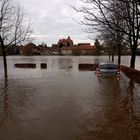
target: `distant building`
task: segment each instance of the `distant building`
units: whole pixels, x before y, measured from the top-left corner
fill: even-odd
[[[54,55],[55,54],[70,55],[92,55],[96,54],[96,47],[91,45],[89,44],[91,43],[78,43],[78,45],[74,45],[73,41],[69,36],[67,39],[63,39],[65,38],[59,40],[57,44],[53,44],[52,46]]]
[[[28,44],[24,46],[22,46],[20,50],[21,50],[21,55],[46,55],[50,54],[50,50],[49,47],[45,46],[47,47],[45,47],[41,45],[36,46],[35,44],[31,43]]]
[[[66,38],[65,40],[64,38],[59,40],[57,44],[57,45],[59,48],[66,47],[73,46],[73,40],[68,36],[67,40]]]
[[[11,48],[10,46],[7,50],[7,55],[20,55],[20,46],[16,45],[18,46],[12,45],[11,44]]]
[[[69,47],[65,47],[61,49],[61,54],[66,55],[95,55],[96,53],[96,47],[89,44],[87,45],[83,44],[85,45],[76,45]]]
[[[74,45],[73,41],[69,36],[67,39],[63,39],[65,38],[59,40],[57,44],[53,44],[51,48],[52,48],[53,54],[57,54],[68,55],[92,55],[96,54],[96,47],[92,45],[89,43],[78,43],[78,45]]]
[[[60,53],[58,53],[60,50],[57,44],[52,44],[51,48],[52,54],[56,55]]]
[[[37,47],[36,46],[35,44],[31,43],[30,43],[26,45],[21,47],[20,51],[21,55],[33,55],[33,48]]]

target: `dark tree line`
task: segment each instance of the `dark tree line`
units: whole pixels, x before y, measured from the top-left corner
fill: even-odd
[[[78,8],[74,8],[79,12],[81,12],[84,14],[84,18],[83,23],[84,24],[88,26],[87,32],[91,33],[95,33],[95,30],[98,31],[104,40],[112,42],[114,46],[118,47],[118,64],[120,64],[121,60],[121,47],[126,46],[126,45],[130,47],[131,51],[131,59],[130,66],[131,68],[135,68],[136,51],[138,46],[140,45],[140,1],[138,0],[79,0],[84,3],[82,7]]]

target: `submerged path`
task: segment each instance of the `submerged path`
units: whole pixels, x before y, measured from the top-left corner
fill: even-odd
[[[104,78],[99,81],[96,74],[92,71],[81,71],[78,67],[80,63],[94,63],[100,60],[94,57],[48,57],[42,56],[40,57],[11,57],[8,62],[9,70],[9,78],[6,82],[1,76],[0,85],[0,140],[138,140],[140,136],[140,84],[131,80],[122,72],[121,72],[119,81],[113,78]],[[22,69],[14,67],[14,63],[36,63],[36,68],[31,69]],[[47,69],[40,69],[40,63],[47,63]],[[0,70],[2,70],[1,65]]]

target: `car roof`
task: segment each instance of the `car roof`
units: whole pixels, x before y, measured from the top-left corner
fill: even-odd
[[[117,65],[115,64],[110,62],[108,63],[103,62],[98,64],[103,65],[107,65],[105,64],[109,65],[107,64],[112,65]]]

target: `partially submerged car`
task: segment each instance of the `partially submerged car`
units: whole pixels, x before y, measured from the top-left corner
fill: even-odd
[[[116,77],[117,79],[118,80],[119,80],[120,70],[118,66],[119,65],[117,65],[113,63],[99,63],[97,69],[97,75],[99,80],[101,77]]]

